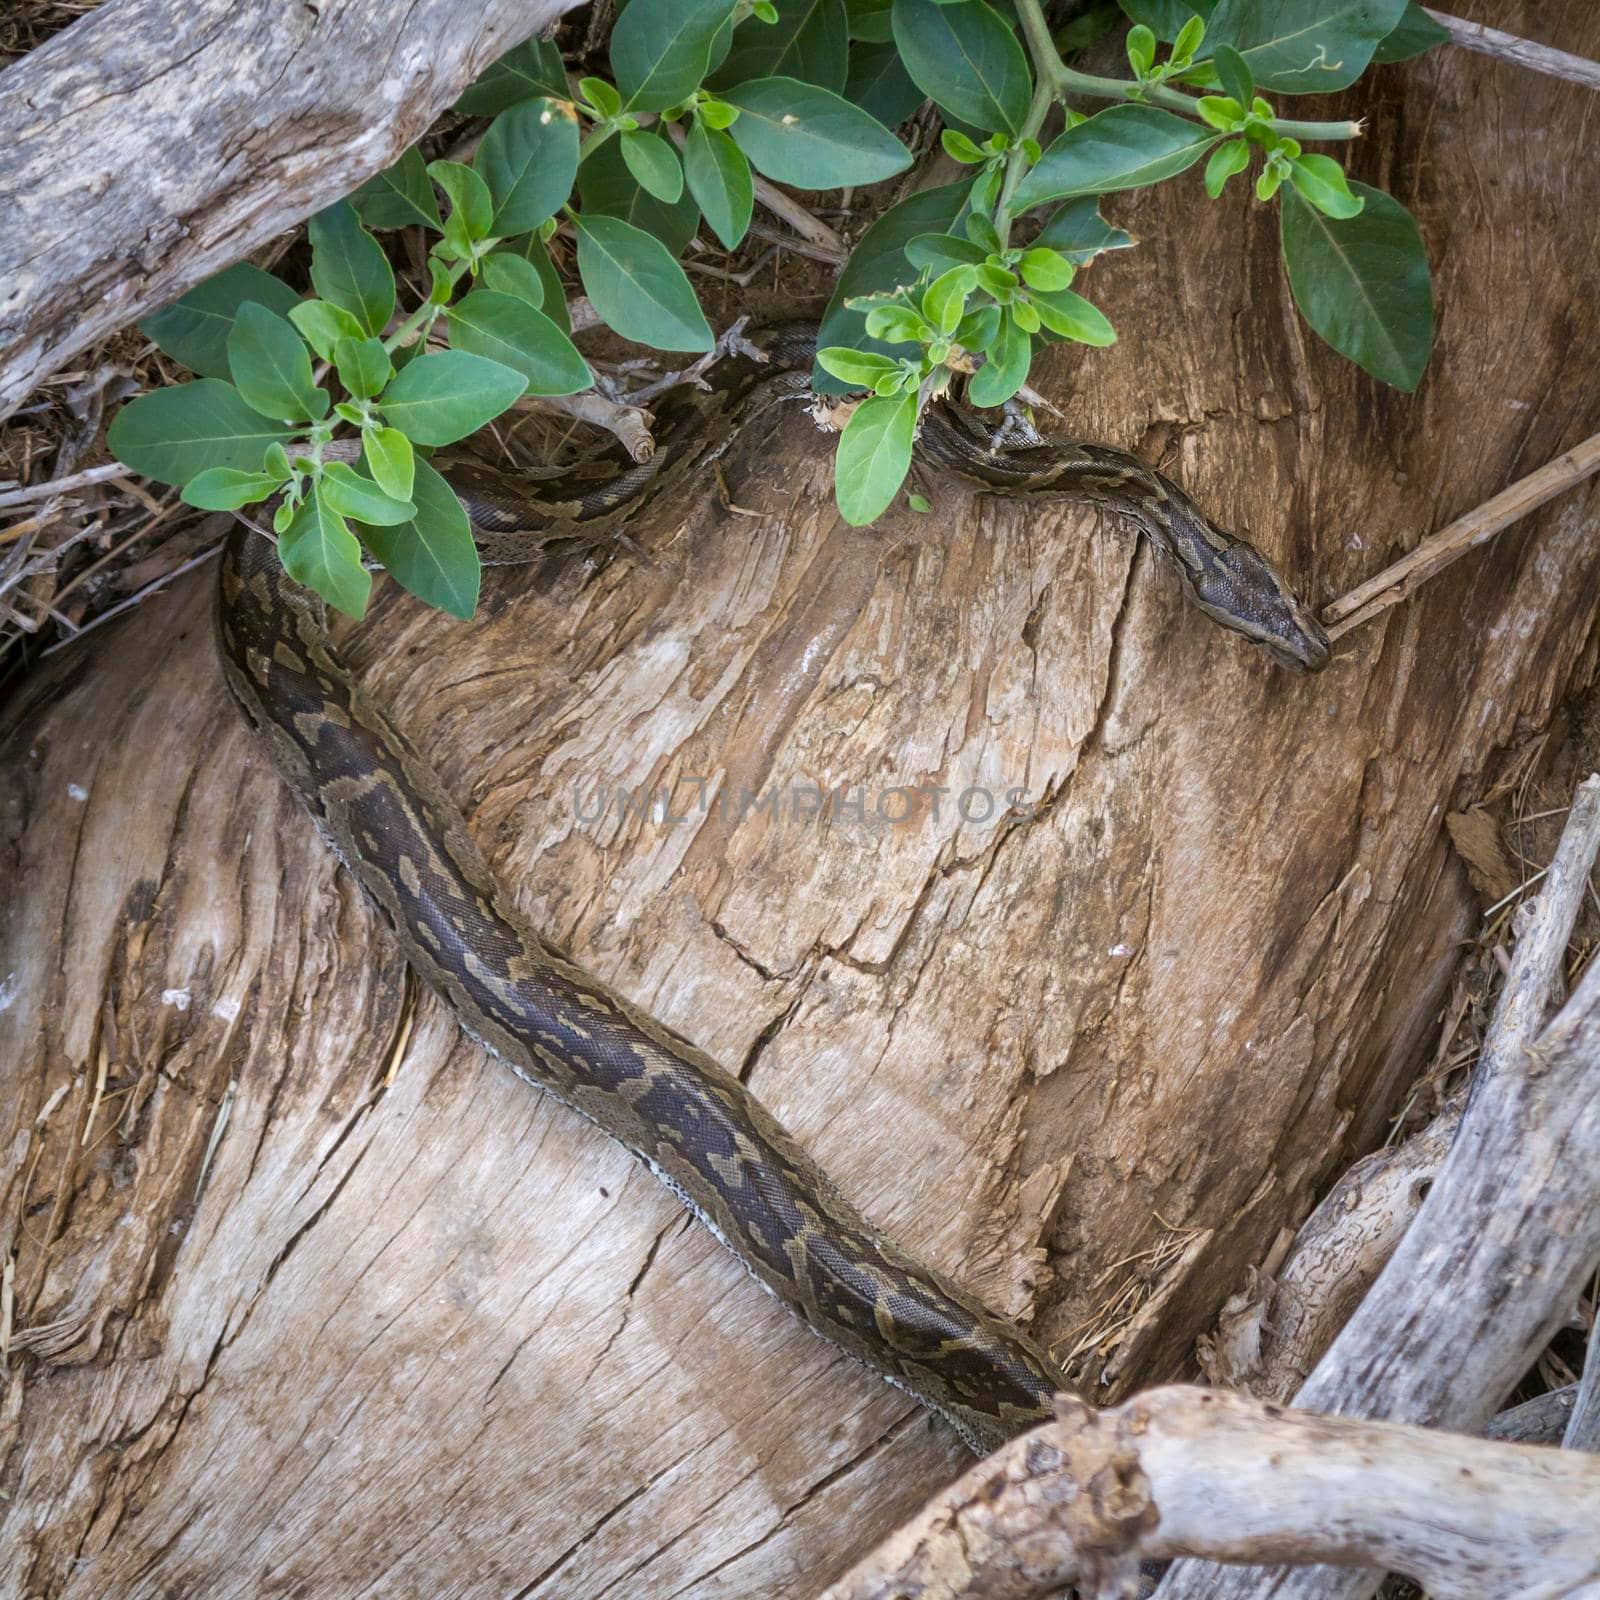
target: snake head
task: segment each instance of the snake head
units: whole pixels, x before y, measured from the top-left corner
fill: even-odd
[[[1225,546],[1207,549],[1197,571],[1187,573],[1192,596],[1201,609],[1222,626],[1247,638],[1279,665],[1299,673],[1321,672],[1330,662],[1330,642],[1322,626],[1304,603],[1282,581],[1267,561],[1250,543],[1238,538]]]

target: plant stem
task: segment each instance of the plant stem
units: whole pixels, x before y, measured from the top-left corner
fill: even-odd
[[[442,310],[441,306],[434,303],[430,296],[389,336],[383,342],[384,351],[391,354],[410,339],[425,322],[430,326]],[[453,286],[467,272],[470,262],[460,261],[450,266],[450,280]]]
[[[1047,81],[1056,99],[1075,92],[1092,98],[1151,103],[1199,120],[1196,97],[1164,85],[1141,84],[1129,79],[1103,77],[1079,72],[1066,66],[1056,48],[1038,0],[1017,0],[1016,7],[1040,82]],[[1274,118],[1269,125],[1277,134],[1303,141],[1344,141],[1359,137],[1363,125],[1358,121],[1316,122]]]
[[[1013,195],[1028,166],[1023,144],[1029,140],[1036,140],[1050,109],[1055,102],[1055,93],[1052,83],[1045,73],[1040,71],[1024,125],[1009,155],[1000,196],[995,211],[995,224],[1002,248],[1008,245],[1013,218],[1011,208]]]

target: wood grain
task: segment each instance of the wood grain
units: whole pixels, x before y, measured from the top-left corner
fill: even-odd
[[[7,222],[0,234],[0,419],[44,377],[111,332],[166,303],[393,163],[488,64],[566,10],[573,0],[479,0],[467,7],[444,0],[343,0],[327,4],[300,0],[112,0],[0,74],[0,190]]]

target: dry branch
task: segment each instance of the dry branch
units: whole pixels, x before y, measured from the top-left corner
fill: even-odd
[[[1404,1145],[1363,1158],[1331,1191],[1300,1230],[1281,1272],[1266,1320],[1270,1335],[1250,1391],[1273,1400],[1290,1398],[1377,1277],[1412,1223],[1459,1126],[1462,1107],[1453,1103]],[[1600,848],[1600,790],[1586,784],[1579,792],[1538,897],[1518,914],[1526,919],[1517,941],[1514,959],[1483,1043],[1475,1075],[1481,1079],[1501,1073],[1518,1060],[1541,1031],[1559,991],[1562,965],[1592,866]]]
[[[569,0],[486,0],[471,6],[426,0],[399,9],[380,0],[348,0],[337,7],[235,5],[226,0],[127,0],[85,16],[0,76],[0,191],[7,199],[7,225],[0,239],[0,419],[9,414],[40,378],[98,340],[231,263],[392,163],[490,62],[565,10]]]
[[[1468,21],[1425,7],[1427,14],[1448,31],[1454,44],[1550,76],[1582,84],[1591,89],[1600,89],[1600,63],[1481,24]]]
[[[1279,1401],[1290,1399],[1375,1280],[1412,1223],[1456,1131],[1461,1108],[1454,1105],[1402,1145],[1373,1153],[1355,1164],[1304,1223],[1277,1279],[1265,1320],[1267,1336],[1258,1373],[1236,1374],[1256,1396]]]
[[[1025,1600],[1075,1584],[1099,1596],[1130,1592],[1140,1561],[1193,1553],[1224,1561],[1262,1560],[1380,1564],[1414,1578],[1440,1600],[1501,1600],[1506,1594],[1575,1595],[1600,1582],[1600,1459],[1288,1410],[1219,1391],[1177,1386],[1148,1392],[1112,1410],[1097,1412],[1075,1399],[1062,1398],[1058,1419],[1009,1444],[958,1480],[826,1593],[824,1600]]]
[[[1600,1451],[1600,1326],[1590,1326],[1584,1370],[1573,1403],[1572,1414],[1561,1443],[1565,1449],[1594,1453]]]
[[[1600,963],[1592,961],[1567,1005],[1534,1043],[1481,1060],[1458,1135],[1414,1223],[1371,1291],[1295,1398],[1307,1410],[1375,1415],[1398,1421],[1478,1431],[1566,1316],[1600,1253]],[[1600,809],[1600,774],[1579,785],[1563,837],[1497,1009],[1496,1023],[1508,1039],[1543,1016],[1553,980],[1534,952],[1547,952],[1557,929],[1565,946],[1563,887],[1581,890]],[[1175,1567],[1162,1585],[1162,1596],[1358,1595],[1374,1587],[1376,1574],[1317,1572],[1277,1575],[1186,1566]]]
[[[1559,1444],[1575,1408],[1577,1389],[1575,1384],[1546,1392],[1497,1414],[1483,1433],[1486,1438],[1502,1442],[1547,1445]]]
[[[1408,597],[1440,571],[1550,499],[1600,470],[1600,435],[1592,436],[1428,537],[1404,557],[1324,608],[1322,619],[1335,640]]]

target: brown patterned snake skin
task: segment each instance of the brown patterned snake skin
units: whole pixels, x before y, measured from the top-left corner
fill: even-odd
[[[944,1417],[981,1453],[1049,1417],[1051,1394],[1067,1385],[1044,1351],[946,1278],[913,1260],[865,1220],[733,1074],[563,957],[517,915],[470,836],[464,816],[412,744],[356,686],[333,652],[318,609],[285,575],[269,542],[239,523],[222,560],[215,613],[229,688],[331,845],[392,924],[417,975],[449,1004],[463,1027],[525,1079],[577,1109],[645,1162],[770,1291],[808,1326]],[[978,422],[943,404],[928,413],[919,444],[925,458],[1010,492],[1043,489],[1094,500],[1137,522],[1175,562],[1200,608],[1298,671],[1321,668],[1328,646],[1316,623],[1252,546],[1216,529],[1175,486],[1134,457],[1097,445],[1044,441],[1004,449]],[[562,500],[525,489],[509,504],[464,470],[457,481],[493,561],[527,560],[551,536],[589,531],[632,509],[644,484],[714,457],[756,409],[802,388],[804,377],[764,378],[756,363],[728,361],[733,381],[672,403],[653,464]]]

